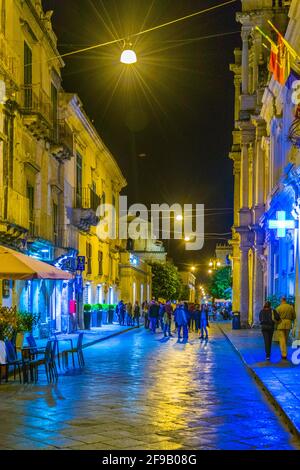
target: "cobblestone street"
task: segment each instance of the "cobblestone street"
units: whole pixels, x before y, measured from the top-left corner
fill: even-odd
[[[160,333],[153,335],[143,329],[135,330],[86,349],[85,354],[87,366],[82,372],[77,370],[60,376],[58,386],[48,386],[41,372],[39,385],[22,386],[12,383],[0,386],[1,449],[130,449],[160,450],[195,449],[296,449],[298,445],[267,402],[241,361],[217,326],[213,325],[210,330],[212,337],[207,344],[193,335],[187,344],[179,344],[176,337],[164,342]]]

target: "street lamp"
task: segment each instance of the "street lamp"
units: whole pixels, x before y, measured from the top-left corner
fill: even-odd
[[[213,269],[214,271],[221,267],[221,263],[219,259],[218,258],[215,258],[211,259],[209,263],[209,267],[211,268],[209,271],[209,273],[211,273]]]
[[[135,52],[132,48],[132,44],[127,44],[124,49],[121,55],[120,62],[124,64],[129,65],[133,64],[137,62],[137,57]]]

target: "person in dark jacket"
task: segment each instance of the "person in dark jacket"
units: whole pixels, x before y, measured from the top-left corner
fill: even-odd
[[[188,322],[186,314],[186,311],[184,307],[184,304],[178,304],[176,308],[174,314],[175,321],[177,325],[178,331],[178,339],[181,339],[181,330],[183,330],[183,339],[186,340],[188,339]]]
[[[201,334],[200,339],[203,340],[208,340],[208,330],[207,328],[209,327],[208,312],[208,306],[206,305],[202,305],[200,313],[200,324]],[[204,332],[205,334],[205,339],[204,336]]]
[[[140,326],[140,306],[138,301],[136,301],[135,304],[133,314],[134,312],[133,320],[134,318],[134,326],[136,323],[139,328]]]
[[[119,322],[121,326],[123,326],[125,325],[125,321],[126,307],[123,301],[124,300],[121,300],[118,305],[118,310]]]
[[[149,312],[150,327],[153,333],[157,332],[156,331],[158,318],[159,318],[159,305],[156,301],[152,301],[150,305]]]
[[[266,302],[264,306],[259,315],[259,319],[264,340],[265,347],[266,359],[268,361],[270,360],[271,352],[272,341],[276,322],[279,320],[279,316],[276,311],[273,310],[270,302]]]

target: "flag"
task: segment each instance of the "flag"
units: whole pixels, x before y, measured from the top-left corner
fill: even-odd
[[[283,86],[284,86],[290,74],[290,54],[281,35],[278,34],[278,41],[277,45],[271,44],[270,70],[273,74],[275,80],[279,82]]]
[[[288,78],[286,84],[286,86],[290,91],[293,87],[293,83],[300,80],[300,73],[297,71],[292,67],[290,73],[289,77]]]

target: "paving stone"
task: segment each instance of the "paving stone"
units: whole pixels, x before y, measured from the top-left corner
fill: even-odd
[[[143,329],[133,331],[86,349],[85,355],[87,366],[84,371],[76,371],[60,376],[57,387],[49,386],[43,378],[39,384],[26,387],[11,383],[0,387],[0,403],[1,425],[0,448],[27,449],[106,450],[120,449],[124,450],[235,449],[275,449],[279,444],[282,449],[298,449],[298,443],[281,423],[241,361],[217,326],[211,325],[211,339],[204,347],[194,334],[186,345],[176,344],[176,337],[165,343],[160,343],[161,334],[153,335]],[[284,373],[288,377],[287,370],[279,370]]]

